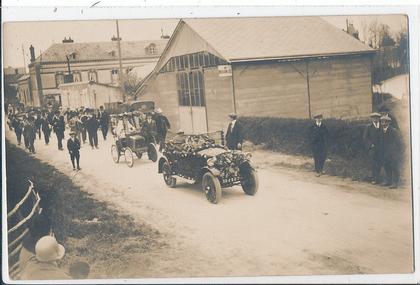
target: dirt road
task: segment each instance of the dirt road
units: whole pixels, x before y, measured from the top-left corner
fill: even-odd
[[[112,138],[105,142],[100,139],[100,150],[93,150],[85,144],[81,151],[81,172],[72,171],[67,151],[57,151],[54,137],[49,146],[45,146],[42,141],[36,140],[36,157],[54,166],[71,177],[73,181],[98,200],[105,201],[117,209],[151,225],[162,233],[169,244],[169,248],[155,255],[136,259],[123,270],[120,276],[131,277],[238,276],[269,275],[341,274],[368,273],[406,273],[412,270],[411,192],[409,188],[392,190],[345,179],[325,176],[317,178],[308,172],[273,167],[273,159],[260,151],[254,156],[259,166],[260,189],[255,197],[245,196],[240,186],[224,190],[221,202],[216,205],[208,203],[199,187],[180,181],[175,189],[166,188],[161,175],[157,175],[157,165],[144,158],[135,162],[134,167],[130,169],[123,163],[116,164],[111,160],[110,147]],[[6,135],[13,144],[17,139],[8,130]],[[147,262],[146,266],[140,266],[139,262]]]

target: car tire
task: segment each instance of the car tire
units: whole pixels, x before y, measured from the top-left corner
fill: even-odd
[[[153,144],[149,144],[148,149],[147,151],[149,160],[153,161],[151,162],[156,162],[158,157],[156,146]]]
[[[112,145],[111,148],[111,154],[112,158],[115,163],[119,163],[120,157],[120,152],[117,146],[116,145]]]
[[[212,173],[208,172],[203,175],[202,182],[202,187],[204,194],[205,194],[208,201],[214,204],[216,204],[220,201],[222,193],[221,186],[219,181]]]
[[[130,148],[126,148],[124,153],[125,161],[128,167],[132,168],[134,164],[134,160],[133,153]]]
[[[168,187],[173,188],[176,186],[176,177],[175,179],[172,175],[171,166],[167,163],[169,162],[164,162],[163,166],[162,167],[162,171],[163,177],[165,182]]]
[[[244,176],[247,177],[246,179],[241,182],[241,185],[243,190],[247,195],[251,195],[251,196],[256,194],[258,190],[259,184],[259,182],[257,174],[255,170],[250,168]]]

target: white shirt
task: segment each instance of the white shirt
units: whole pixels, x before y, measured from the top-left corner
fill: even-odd
[[[231,123],[231,131],[232,131],[236,122],[236,118],[235,120],[232,120]]]
[[[378,129],[380,126],[379,122],[372,122],[375,128]]]
[[[384,133],[386,133],[389,126],[385,127],[383,129]]]

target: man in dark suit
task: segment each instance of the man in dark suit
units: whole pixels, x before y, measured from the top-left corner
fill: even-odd
[[[89,140],[90,146],[91,144],[92,149],[97,148],[98,150],[98,138],[97,133],[99,125],[97,118],[93,112],[93,110],[90,110],[88,119],[86,121],[86,127],[88,134]]]
[[[73,131],[71,131],[70,134],[70,139],[68,139],[67,144],[67,148],[69,152],[73,168],[73,170],[76,170],[76,166],[77,166],[77,170],[81,170],[79,163],[80,159],[80,143],[79,139],[76,138],[76,133]],[[76,160],[76,165],[75,163]]]
[[[234,150],[240,150],[242,149],[243,139],[242,128],[241,124],[237,121],[237,114],[233,113],[232,112],[229,116],[231,120],[231,121],[228,126],[226,134],[226,145],[229,149]]]
[[[61,115],[59,111],[56,111],[52,120],[53,129],[56,134],[57,139],[58,143],[58,148],[59,150],[63,150],[62,140],[64,139],[64,135],[65,127],[64,117]]]
[[[142,136],[144,136],[147,142],[155,142],[157,133],[156,130],[157,130],[156,126],[156,122],[153,120],[152,115],[151,113],[148,113],[146,117],[146,121],[143,124],[141,131]]]
[[[324,164],[326,160],[327,154],[327,148],[328,130],[323,121],[323,114],[319,114],[314,116],[314,121],[310,128],[310,144],[314,159],[316,176],[319,176],[323,174],[323,170]]]
[[[101,129],[103,136],[104,140],[106,140],[107,135],[109,127],[109,116],[107,112],[105,111],[103,106],[100,106],[99,112],[98,114],[98,118]]]
[[[371,179],[372,184],[378,184],[379,182],[380,171],[383,163],[383,160],[381,155],[379,145],[380,147],[380,139],[382,131],[380,121],[381,114],[377,113],[373,113],[370,115],[371,119],[371,124],[367,125],[363,134],[363,138],[366,146],[367,153],[371,163],[372,177],[372,181]]]
[[[47,116],[45,113],[42,113],[41,120],[41,129],[44,135],[44,140],[46,145],[50,144],[49,143],[50,134],[51,130],[50,129],[50,125],[48,121]]]
[[[16,135],[17,141],[19,146],[20,145],[21,145],[22,132],[23,128],[23,123],[21,118],[16,115],[13,115],[13,117],[11,117],[11,124],[13,128]]]
[[[163,148],[165,143],[167,132],[167,130],[171,128],[169,121],[166,116],[162,115],[162,111],[159,107],[156,111],[156,117],[155,117],[157,133],[157,143],[159,143],[159,151],[162,151]]]
[[[388,116],[382,116],[380,119],[382,128],[381,137],[381,143],[380,148],[383,159],[384,168],[386,173],[387,179],[383,186],[388,186],[391,188],[397,188],[399,184],[400,178],[400,169],[403,156],[403,144],[400,132],[396,129],[390,126],[392,119]]]

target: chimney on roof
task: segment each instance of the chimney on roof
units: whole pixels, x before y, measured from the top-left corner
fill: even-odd
[[[35,51],[33,46],[31,45],[29,49],[30,51],[30,61],[33,62],[35,61]]]
[[[62,43],[72,43],[75,41],[69,36],[68,40],[66,36],[62,41]]]
[[[163,32],[163,29],[161,29],[161,39],[168,39],[171,37],[169,35],[165,35]]]

